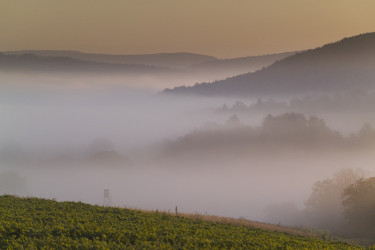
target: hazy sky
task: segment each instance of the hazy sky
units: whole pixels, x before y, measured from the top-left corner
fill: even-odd
[[[314,47],[349,36],[367,32],[375,31],[375,0],[369,0],[240,0],[102,0],[0,0],[0,51],[28,49],[61,49],[103,53],[126,54],[169,52],[191,52],[202,53],[225,58],[305,49]]]

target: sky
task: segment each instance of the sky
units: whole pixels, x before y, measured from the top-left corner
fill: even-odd
[[[312,48],[350,36],[375,31],[375,0],[369,0],[221,0],[77,0],[0,0],[0,51],[32,49],[43,50],[77,50],[85,52],[120,54],[137,54],[171,52],[189,52],[205,54],[223,58],[246,56],[307,49]]]

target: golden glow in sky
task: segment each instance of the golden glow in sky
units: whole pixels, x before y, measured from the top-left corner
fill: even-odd
[[[290,51],[312,48],[349,36],[375,31],[375,0],[317,0],[313,1],[301,0],[189,0],[100,0],[23,0],[1,0],[0,5],[0,51],[29,49],[50,50],[77,50],[87,52],[122,54],[134,54],[168,52],[192,52],[206,54],[224,58]]]

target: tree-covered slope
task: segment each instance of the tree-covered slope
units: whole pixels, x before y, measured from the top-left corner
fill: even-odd
[[[375,90],[375,33],[368,33],[348,38],[313,49],[304,51],[283,59],[262,70],[252,73],[248,73],[212,83],[203,83],[188,87],[183,86],[172,89],[167,89],[163,92],[173,94],[190,94],[216,96],[246,96],[306,94],[315,93],[322,93],[344,91],[356,89],[371,90]]]

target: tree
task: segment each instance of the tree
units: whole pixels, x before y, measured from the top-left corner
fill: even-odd
[[[236,114],[235,114],[231,116],[230,116],[226,123],[228,126],[232,126],[236,127],[236,126],[240,125],[240,120]]]
[[[313,226],[339,232],[345,221],[344,212],[344,208],[342,204],[342,194],[346,188],[364,176],[363,170],[343,169],[334,174],[334,176],[321,181],[318,181],[314,184],[312,192],[309,198],[305,203],[307,215],[312,218]]]
[[[344,190],[343,197],[343,202],[345,217],[350,226],[352,233],[373,238],[375,237],[375,177],[365,179],[361,178],[351,185]]]
[[[368,123],[364,123],[364,124],[360,130],[357,135],[358,142],[362,144],[362,143],[369,144],[373,144],[374,142],[375,136],[375,132],[371,125]]]
[[[106,163],[130,163],[130,161],[124,156],[115,150],[114,144],[111,140],[104,138],[99,138],[94,140],[92,144],[90,146],[90,159],[100,164]]]

